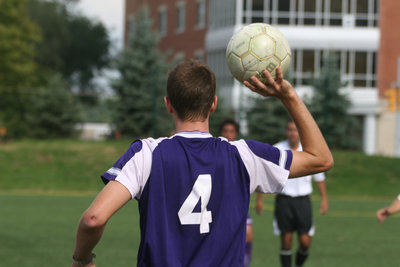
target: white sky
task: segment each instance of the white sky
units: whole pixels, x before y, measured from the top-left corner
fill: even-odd
[[[97,19],[101,21],[105,25],[109,32],[113,47],[119,50],[122,48],[123,40],[123,22],[124,16],[125,0],[80,0],[77,5],[77,9],[85,15],[91,18]]]

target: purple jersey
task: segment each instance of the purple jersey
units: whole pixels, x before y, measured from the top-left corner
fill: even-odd
[[[125,153],[102,177],[104,181],[115,180],[124,185],[139,203],[141,239],[138,255],[138,266],[243,266],[246,226],[250,194],[255,191],[266,193],[281,192],[288,177],[292,156],[292,151],[279,149],[264,143],[242,140],[230,142],[223,138],[214,138],[209,133],[191,132],[181,132],[170,138],[150,139],[134,141]]]

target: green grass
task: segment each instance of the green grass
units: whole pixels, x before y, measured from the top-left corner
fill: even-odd
[[[14,190],[21,191],[88,191],[97,192],[102,186],[99,176],[112,166],[115,162],[129,146],[130,140],[93,142],[72,140],[47,140],[41,141],[26,140],[22,141],[0,144],[0,191],[7,191]],[[327,186],[329,194],[333,195],[384,196],[393,197],[398,194],[400,186],[400,159],[376,156],[366,156],[358,152],[334,151],[335,166],[328,174]]]
[[[31,267],[42,266],[69,266],[72,253],[76,227],[80,216],[93,199],[94,195],[38,195],[0,193],[0,241],[0,266],[27,266]],[[374,217],[375,210],[387,204],[387,200],[364,199],[335,199],[330,199],[330,212],[323,216],[315,214],[316,228],[316,235],[313,241],[310,257],[307,263],[306,267],[326,267],[349,266],[353,267],[374,266],[398,266],[399,261],[398,254],[400,239],[398,232],[400,218],[396,216],[386,221],[383,225],[379,225]],[[135,266],[137,250],[139,243],[139,233],[137,203],[133,200],[116,214],[107,225],[106,230],[100,243],[95,250],[98,256],[96,261],[99,266]],[[266,210],[262,216],[252,214],[254,222],[254,243],[252,267],[279,266],[278,256],[279,238],[272,235],[272,213],[273,197],[265,197]],[[318,202],[314,201],[314,211],[317,212]]]
[[[111,166],[127,148],[130,144],[128,140],[96,142],[69,140],[52,140],[40,141],[24,140],[0,145],[0,266],[69,266],[77,223],[81,214],[88,206],[96,194],[103,186],[99,176]],[[313,240],[312,251],[306,266],[310,267],[349,266],[398,266],[399,262],[398,251],[400,240],[398,229],[400,222],[400,216],[394,216],[382,225],[378,224],[374,216],[376,210],[390,203],[398,193],[400,186],[400,159],[375,156],[366,156],[361,153],[354,152],[334,151],[335,166],[328,174],[327,185],[330,207],[329,215],[323,216],[318,215],[318,197],[314,195],[314,206],[317,231]],[[98,266],[135,266],[139,239],[138,214],[136,201],[132,201],[117,213],[109,222],[101,242],[96,249]],[[272,218],[273,196],[265,196],[266,211],[260,217],[251,210],[254,222],[254,245],[253,266],[279,266],[279,238],[272,235]]]
[[[25,141],[12,142],[4,144],[0,144],[0,168],[1,172],[0,187],[1,190],[49,191],[53,190],[60,191],[98,191],[102,186],[100,175],[109,169],[129,146],[130,141],[95,142],[71,140],[51,140],[41,141],[23,140]]]

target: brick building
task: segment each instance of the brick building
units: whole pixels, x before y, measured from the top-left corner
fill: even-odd
[[[139,5],[145,3],[150,7],[152,17],[155,22],[155,30],[159,31],[161,38],[160,49],[171,50],[176,58],[189,58],[193,57],[205,60],[216,74],[220,95],[244,123],[246,119],[240,115],[247,98],[249,91],[233,79],[225,63],[225,48],[232,34],[246,24],[256,22],[264,22],[276,26],[287,38],[291,46],[293,59],[290,70],[294,78],[294,86],[301,96],[312,95],[311,78],[318,74],[321,67],[321,58],[328,53],[335,53],[339,60],[341,79],[345,86],[340,90],[348,95],[352,103],[351,114],[358,117],[363,126],[363,150],[368,154],[396,155],[396,148],[400,152],[400,121],[396,123],[395,113],[388,111],[385,95],[386,89],[393,86],[397,78],[397,58],[400,54],[400,35],[396,25],[400,25],[400,1],[393,0],[250,0],[126,0],[126,34],[128,36],[132,17]]]
[[[207,14],[207,0],[193,0],[189,1],[175,0],[126,0],[125,9],[125,45],[127,41],[130,33],[134,27],[134,17],[136,12],[140,6],[145,5],[149,7],[155,30],[160,34],[160,49],[163,51],[171,51],[173,57],[177,59],[192,58],[196,58],[205,62],[205,39],[207,28],[206,14]]]

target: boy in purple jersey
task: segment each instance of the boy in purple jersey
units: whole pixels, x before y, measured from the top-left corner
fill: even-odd
[[[288,177],[297,177],[328,170],[333,164],[333,158],[323,137],[311,115],[290,84],[284,80],[278,67],[276,81],[266,70],[265,75],[269,85],[262,84],[255,76],[244,83],[247,87],[263,96],[274,96],[279,98],[292,116],[299,130],[304,151],[280,150],[272,146],[255,141],[245,140],[230,142],[223,139],[212,137],[209,133],[209,115],[215,111],[217,104],[214,75],[206,65],[194,60],[188,60],[177,65],[169,74],[165,102],[167,110],[174,118],[177,133],[173,137],[156,139],[150,138],[134,141],[125,153],[102,177],[107,184],[81,218],[77,232],[72,266],[95,266],[93,250],[100,239],[107,222],[113,214],[134,197],[139,202],[141,238],[137,261],[137,266],[243,266],[245,245],[246,223],[250,194],[255,191],[265,193],[272,193],[281,191]]]
[[[220,136],[224,137],[225,138],[229,141],[234,141],[237,139],[239,132],[239,125],[235,120],[231,119],[226,119],[221,123],[220,128]],[[250,216],[250,214],[247,215],[246,226],[246,243],[245,248],[244,263],[244,267],[246,267],[250,266],[251,259],[252,253],[253,229],[252,224],[252,220]]]

